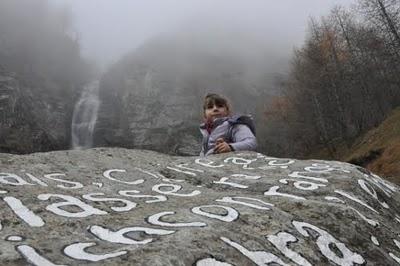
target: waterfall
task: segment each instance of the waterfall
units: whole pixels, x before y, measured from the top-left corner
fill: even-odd
[[[147,72],[144,78],[144,85],[145,93],[149,96],[153,96],[155,95],[155,91],[153,86],[153,82],[151,70]]]
[[[76,104],[74,108],[71,130],[71,145],[72,149],[77,149],[88,148],[92,147],[93,137],[93,133],[97,118],[98,110],[100,102],[98,97],[99,85],[99,81],[94,81],[84,87],[80,98]]]

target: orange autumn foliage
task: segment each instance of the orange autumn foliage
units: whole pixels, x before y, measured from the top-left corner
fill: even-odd
[[[288,98],[283,96],[275,96],[272,100],[270,105],[267,108],[264,113],[264,115],[268,117],[283,118],[283,119],[287,118],[290,106],[290,104]]]

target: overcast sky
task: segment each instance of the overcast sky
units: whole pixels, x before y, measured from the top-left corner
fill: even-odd
[[[295,46],[300,46],[304,39],[309,16],[318,17],[328,14],[330,9],[336,5],[350,6],[353,0],[49,0],[57,4],[69,6],[74,18],[74,27],[79,33],[84,55],[104,65],[116,61],[124,54],[135,49],[148,39],[161,33],[173,32],[181,28],[189,28],[204,23],[210,25],[214,24],[218,27],[236,27],[259,35],[263,35],[270,40],[279,43],[284,43],[288,50]]]

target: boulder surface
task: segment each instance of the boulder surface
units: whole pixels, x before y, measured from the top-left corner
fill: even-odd
[[[362,168],[342,162],[313,160],[305,161],[270,157],[254,152],[230,153],[206,157],[174,157],[150,151],[109,148],[98,148],[78,151],[62,151],[24,155],[0,154],[0,265],[80,265],[88,263],[94,265],[293,265],[400,265],[400,214],[399,187]]]

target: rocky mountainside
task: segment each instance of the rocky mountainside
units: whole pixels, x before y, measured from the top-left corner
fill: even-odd
[[[73,108],[84,84],[91,78],[92,70],[88,63],[81,57],[79,42],[72,30],[71,20],[66,10],[61,10],[50,4],[50,1],[36,0],[1,0],[0,5],[0,152],[17,153],[27,153],[63,149],[68,149],[70,140],[70,130]]]
[[[23,155],[0,154],[1,171],[0,176],[0,265],[80,265],[90,263],[97,265],[344,265],[396,265],[400,263],[400,201],[399,187],[362,168],[347,163],[311,160],[305,161],[269,157],[254,152],[222,154],[205,158],[195,157],[174,157],[149,151],[103,148],[81,151],[64,151]]]
[[[0,72],[0,108],[1,112],[0,121],[0,152],[19,153],[33,153],[31,152],[65,149],[69,147],[70,125],[74,102],[74,90],[61,92],[60,85],[51,82],[38,84],[32,83],[28,85],[15,73]]]
[[[94,146],[113,146],[150,149],[171,154],[186,155],[198,155],[199,139],[198,125],[202,119],[201,107],[204,96],[209,92],[223,93],[233,101],[234,111],[241,113],[252,113],[261,127],[261,122],[257,119],[257,115],[263,116],[256,107],[265,105],[269,99],[268,95],[273,94],[274,71],[278,71],[283,67],[278,64],[273,65],[273,61],[280,57],[271,55],[273,51],[268,54],[258,55],[257,59],[246,50],[242,47],[253,47],[256,43],[246,40],[250,43],[241,47],[239,43],[227,43],[223,36],[178,34],[169,36],[161,36],[148,42],[113,66],[104,76],[100,84],[100,92],[99,96],[101,101],[94,139]]]
[[[145,73],[137,67],[132,69],[138,71],[137,76],[127,80],[128,76],[124,77],[117,83],[109,81],[107,76],[100,85],[100,97],[101,104],[99,108],[97,121],[94,132],[94,138],[93,142],[95,146],[117,146],[121,147],[149,149],[171,154],[194,155],[199,153],[198,147],[200,143],[198,125],[195,121],[200,121],[200,109],[197,98],[193,95],[188,95],[180,88],[176,88],[169,84],[164,84],[165,87],[159,88],[163,81],[161,76],[152,72]]]

